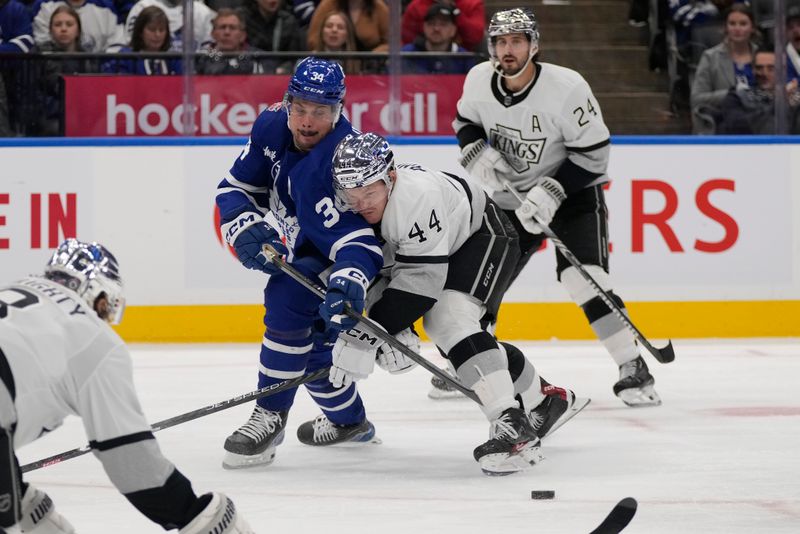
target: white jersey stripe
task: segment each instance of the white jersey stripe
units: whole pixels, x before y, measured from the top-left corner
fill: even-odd
[[[286,380],[300,377],[305,374],[305,369],[298,371],[284,371],[272,369],[265,367],[262,363],[259,366],[259,372],[264,375],[268,377],[282,379]]]
[[[269,349],[277,351],[285,354],[304,355],[311,351],[313,347],[313,342],[301,347],[282,344],[269,339],[265,336],[262,342],[263,346]]]

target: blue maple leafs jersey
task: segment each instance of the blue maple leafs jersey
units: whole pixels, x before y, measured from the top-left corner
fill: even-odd
[[[285,236],[290,253],[289,262],[295,262],[301,259],[313,259],[318,266],[318,273],[335,261],[340,267],[353,266],[359,268],[371,280],[383,264],[381,247],[370,225],[360,216],[352,212],[340,212],[335,206],[331,167],[332,155],[338,142],[353,131],[351,124],[342,116],[335,128],[309,152],[299,152],[294,147],[285,111],[277,104],[262,112],[254,124],[250,138],[228,174],[218,186],[217,203],[220,209],[222,226],[246,212],[260,213]]]
[[[21,3],[15,0],[11,0],[0,7],[0,52],[7,53],[28,53],[33,47],[32,26],[30,17],[25,6]]]

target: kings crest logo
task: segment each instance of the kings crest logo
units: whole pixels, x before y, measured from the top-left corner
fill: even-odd
[[[532,164],[538,164],[545,147],[546,137],[535,139],[524,138],[520,130],[507,127],[498,124],[495,128],[491,129],[489,133],[489,140],[492,147],[504,154],[509,164],[516,172],[521,174],[529,170]]]

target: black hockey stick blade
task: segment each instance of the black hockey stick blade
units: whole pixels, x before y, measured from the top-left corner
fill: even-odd
[[[589,534],[618,534],[630,523],[636,512],[638,504],[634,498],[630,497],[626,497],[620,501],[598,527]]]
[[[653,349],[652,354],[655,359],[661,363],[670,363],[675,359],[675,355],[671,340],[668,340],[667,345],[661,348],[653,347],[651,348]]]
[[[155,432],[248,402],[279,393],[315,380],[327,377],[331,367],[323,367],[311,373],[296,378],[290,379],[219,402],[151,424],[151,430]],[[67,460],[86,454],[92,450],[89,444],[67,451],[21,466],[21,472],[24,473],[60,463]]]

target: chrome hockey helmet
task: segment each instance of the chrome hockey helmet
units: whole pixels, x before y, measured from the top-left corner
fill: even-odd
[[[393,153],[387,141],[379,135],[374,133],[361,133],[357,135],[350,134],[341,140],[335,149],[332,161],[333,182],[336,193],[336,205],[341,210],[354,210],[347,199],[346,190],[367,186],[382,179],[386,185],[390,194],[393,182],[388,173],[395,169]]]
[[[530,8],[524,7],[499,11],[494,14],[491,19],[487,30],[488,40],[488,48],[492,64],[496,71],[503,74],[499,67],[499,61],[497,57],[494,44],[497,37],[515,33],[521,33],[526,35],[530,43],[530,50],[528,62],[530,61],[538,51],[538,46],[540,35],[538,27],[538,23],[533,12]]]
[[[95,242],[87,243],[69,237],[56,250],[45,268],[44,276],[76,292],[104,320],[112,324],[118,324],[121,320],[126,302],[123,295],[123,286],[116,258],[103,246]],[[105,296],[108,305],[98,308],[94,307],[101,296]]]

